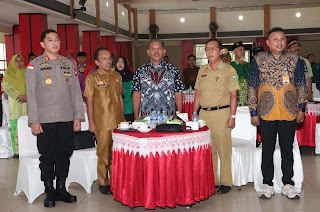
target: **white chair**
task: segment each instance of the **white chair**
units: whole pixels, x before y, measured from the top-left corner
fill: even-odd
[[[238,107],[237,109],[235,121],[235,127],[232,131],[231,135],[232,141],[232,171],[233,185],[239,187],[239,190],[242,185],[246,185],[249,182],[253,182],[254,178],[254,163],[256,144],[256,136],[257,132],[256,128],[251,123],[251,117],[249,112],[249,108],[244,106],[245,107]],[[218,177],[220,174],[218,170]]]
[[[0,158],[8,158],[13,157],[14,153],[13,152],[11,140],[11,134],[10,127],[0,127]]]
[[[3,93],[2,96],[2,113],[3,111],[2,120],[2,127],[10,127],[9,115],[9,111],[8,98],[7,94]]]
[[[303,174],[303,170],[301,157],[296,135],[295,136],[293,146],[293,151],[294,163],[293,167],[294,175],[292,179],[295,183],[295,189],[299,192],[301,192],[301,189],[304,176]],[[274,189],[276,193],[281,193],[281,189],[283,185],[282,180],[281,159],[281,155],[278,138],[277,136],[277,142],[273,158],[274,162],[274,177],[273,181],[274,185]],[[254,181],[254,185],[256,192],[260,191],[260,189],[263,183],[263,178],[261,169],[262,155],[262,144],[260,147],[256,149],[255,160]]]
[[[31,203],[40,195],[44,192],[44,187],[43,183],[40,178],[39,159],[40,154],[38,153],[36,136],[31,133],[31,130],[28,126],[28,116],[19,117],[18,124],[19,152],[19,167],[17,180],[16,191],[14,195],[18,195],[22,190],[28,198],[28,202]],[[68,187],[72,182],[76,182],[85,188],[86,192],[91,193],[91,186],[93,182],[97,179],[97,172],[96,170],[97,164],[96,147],[91,149],[78,150],[74,151],[70,159],[70,164],[69,175],[66,181],[66,187]]]
[[[91,187],[94,181],[98,180],[97,171],[97,164],[98,158],[96,154],[96,147],[92,148],[91,148],[80,150],[78,150],[74,151],[70,161],[69,173],[68,177],[66,181],[66,186],[68,187],[71,183],[75,182],[81,185],[84,187],[87,193],[91,193]],[[85,122],[81,122],[81,130],[83,131],[88,130],[89,125],[88,124],[88,120],[87,113],[85,113]]]
[[[315,154],[318,155],[320,154],[320,123],[317,123],[316,125],[315,140]]]

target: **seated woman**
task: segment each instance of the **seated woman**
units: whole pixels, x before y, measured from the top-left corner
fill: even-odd
[[[123,99],[124,105],[124,112],[126,121],[130,121],[133,122],[134,120],[133,110],[132,103],[132,95],[131,88],[132,84],[133,74],[129,69],[125,58],[121,56],[117,59],[115,70],[121,74],[122,78],[123,85],[124,89]]]
[[[18,158],[19,154],[18,145],[18,141],[17,122],[19,117],[27,115],[26,92],[25,76],[26,68],[22,66],[24,65],[24,60],[21,55],[17,54],[12,57],[12,58],[6,71],[3,80],[3,86],[4,92],[8,95],[9,115],[10,124],[11,130],[11,134],[12,146],[15,158]]]

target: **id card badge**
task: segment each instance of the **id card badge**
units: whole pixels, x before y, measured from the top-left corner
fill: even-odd
[[[284,68],[283,81],[283,85],[289,85],[290,84],[288,72],[286,67]]]

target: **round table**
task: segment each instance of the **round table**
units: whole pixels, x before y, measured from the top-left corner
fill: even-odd
[[[314,147],[315,145],[315,139],[316,123],[320,121],[320,103],[308,103],[306,107],[306,112],[304,120],[302,123],[297,124],[297,138],[299,146],[309,146]]]
[[[210,137],[210,130],[206,126],[197,131],[190,131],[175,133],[158,133],[153,130],[148,133],[141,133],[137,131],[131,132],[120,132],[114,129],[113,136],[112,174],[111,181],[111,189],[114,199],[130,207],[144,206],[147,209],[153,209],[158,206],[164,208],[168,206],[172,208],[177,205],[191,205],[198,201],[206,199],[211,195],[216,193],[213,170]]]
[[[192,120],[193,110],[194,102],[195,98],[195,94],[183,94],[183,111],[184,113],[188,113],[188,116],[189,120]]]

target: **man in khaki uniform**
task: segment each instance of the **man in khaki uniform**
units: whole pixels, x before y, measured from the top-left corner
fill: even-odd
[[[44,49],[44,54],[31,61],[27,68],[26,75],[26,89],[28,105],[28,121],[32,131],[37,137],[37,145],[40,156],[40,161],[41,179],[44,183],[47,196],[44,201],[44,207],[55,207],[55,201],[62,201],[70,203],[76,202],[77,198],[66,191],[65,185],[65,181],[68,175],[70,161],[69,159],[73,152],[73,141],[74,131],[80,130],[81,124],[80,120],[84,120],[84,112],[81,92],[76,70],[70,60],[57,54],[60,48],[60,41],[59,36],[56,31],[50,29],[43,32],[41,36],[41,45]],[[56,191],[53,186],[53,181],[56,177]]]
[[[207,41],[205,48],[209,63],[200,68],[197,78],[195,86],[196,91],[194,107],[194,112],[198,112],[200,105],[202,108],[200,111],[200,119],[205,120],[211,132],[211,143],[213,164],[216,187],[219,188],[217,192],[223,194],[229,192],[233,183],[232,179],[231,166],[232,147],[231,140],[231,130],[235,125],[235,116],[237,105],[237,90],[239,89],[237,72],[233,67],[226,63],[222,62],[220,56],[222,53],[222,45],[221,41],[215,39],[211,39]],[[218,154],[220,159],[220,181],[217,176],[218,168]]]
[[[110,181],[108,178],[108,171],[111,178],[112,158],[112,132],[118,125],[122,121],[124,121],[123,102],[122,95],[124,91],[121,74],[112,70],[112,58],[110,52],[104,48],[99,48],[94,52],[95,64],[100,68],[95,72],[88,75],[85,82],[85,90],[84,95],[87,99],[87,108],[89,123],[89,130],[96,135],[97,143],[97,149],[98,163],[97,168],[99,189],[102,194],[110,194]]]

